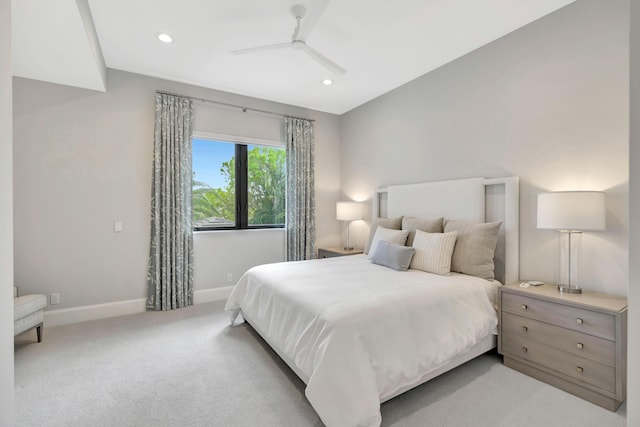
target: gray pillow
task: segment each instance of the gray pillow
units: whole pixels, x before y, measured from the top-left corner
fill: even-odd
[[[388,267],[398,271],[405,271],[408,269],[415,251],[414,247],[407,247],[407,246],[390,243],[386,241],[379,241],[373,251],[370,258],[373,263]]]
[[[415,231],[419,230],[430,233],[443,233],[443,217],[430,219],[411,217],[402,217],[402,230],[409,230],[409,234],[406,243],[407,246],[412,246],[415,236]]]
[[[390,229],[380,226],[378,226],[372,241],[371,244],[368,256],[370,258],[372,257],[372,253],[375,249],[379,241],[385,241],[389,243],[401,245],[405,245],[408,233],[410,233],[406,230],[396,230]]]
[[[498,233],[502,222],[480,223],[456,220],[445,220],[444,225],[444,233],[457,231],[457,237],[452,257],[451,267],[451,271],[472,275],[489,280],[494,279],[494,263],[493,259],[498,237]]]
[[[375,218],[372,223],[367,243],[364,250],[364,254],[368,254],[371,247],[371,244],[377,228],[379,226],[390,229],[397,230],[401,230],[402,222],[402,215],[401,217],[391,218]]]

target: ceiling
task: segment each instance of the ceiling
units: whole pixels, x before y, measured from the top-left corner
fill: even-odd
[[[341,114],[509,33],[574,1],[570,0],[304,0],[41,0],[13,0],[12,5],[13,53],[14,75],[100,91],[108,90],[105,67],[162,78],[337,114]],[[289,9],[295,4],[304,4],[308,10],[306,17],[312,19],[316,11],[322,11],[306,40],[307,44],[344,68],[347,73],[335,75],[302,51],[288,48],[235,55],[232,50],[291,41],[296,22]],[[154,38],[157,32],[167,32],[175,38],[173,43],[165,44]],[[330,87],[320,83],[327,77],[335,81]]]

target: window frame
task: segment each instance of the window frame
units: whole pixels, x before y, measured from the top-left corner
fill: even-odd
[[[235,226],[203,227],[191,226],[194,232],[241,230],[272,229],[284,229],[287,224],[266,224],[250,225],[248,215],[248,151],[247,147],[250,145],[255,146],[262,146],[270,148],[276,148],[284,150],[284,143],[280,142],[247,137],[243,137],[211,133],[209,132],[194,132],[190,139],[205,139],[214,142],[229,143],[235,146],[235,217]]]

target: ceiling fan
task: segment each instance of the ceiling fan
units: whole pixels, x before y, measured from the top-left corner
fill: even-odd
[[[291,42],[286,42],[256,47],[241,49],[232,51],[233,54],[244,54],[268,50],[272,50],[286,48],[291,48],[305,52],[311,57],[331,72],[337,75],[345,74],[346,70],[339,65],[308,45],[305,40],[315,25],[318,19],[328,4],[328,0],[320,0],[316,2],[317,6],[313,8],[311,13],[303,20],[308,9],[303,5],[293,5],[290,10],[297,23],[293,33]]]

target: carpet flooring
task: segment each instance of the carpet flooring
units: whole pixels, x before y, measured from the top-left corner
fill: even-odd
[[[43,342],[37,344],[33,330],[15,338],[15,390],[17,426],[62,426],[66,427],[109,426],[239,426],[290,426],[294,427],[323,426],[304,396],[304,385],[247,325],[230,326],[221,301],[168,312],[149,312],[76,324],[45,328]],[[626,403],[613,413],[503,366],[498,354],[490,352],[459,367],[382,405],[383,426],[485,427],[608,427],[625,426]]]

